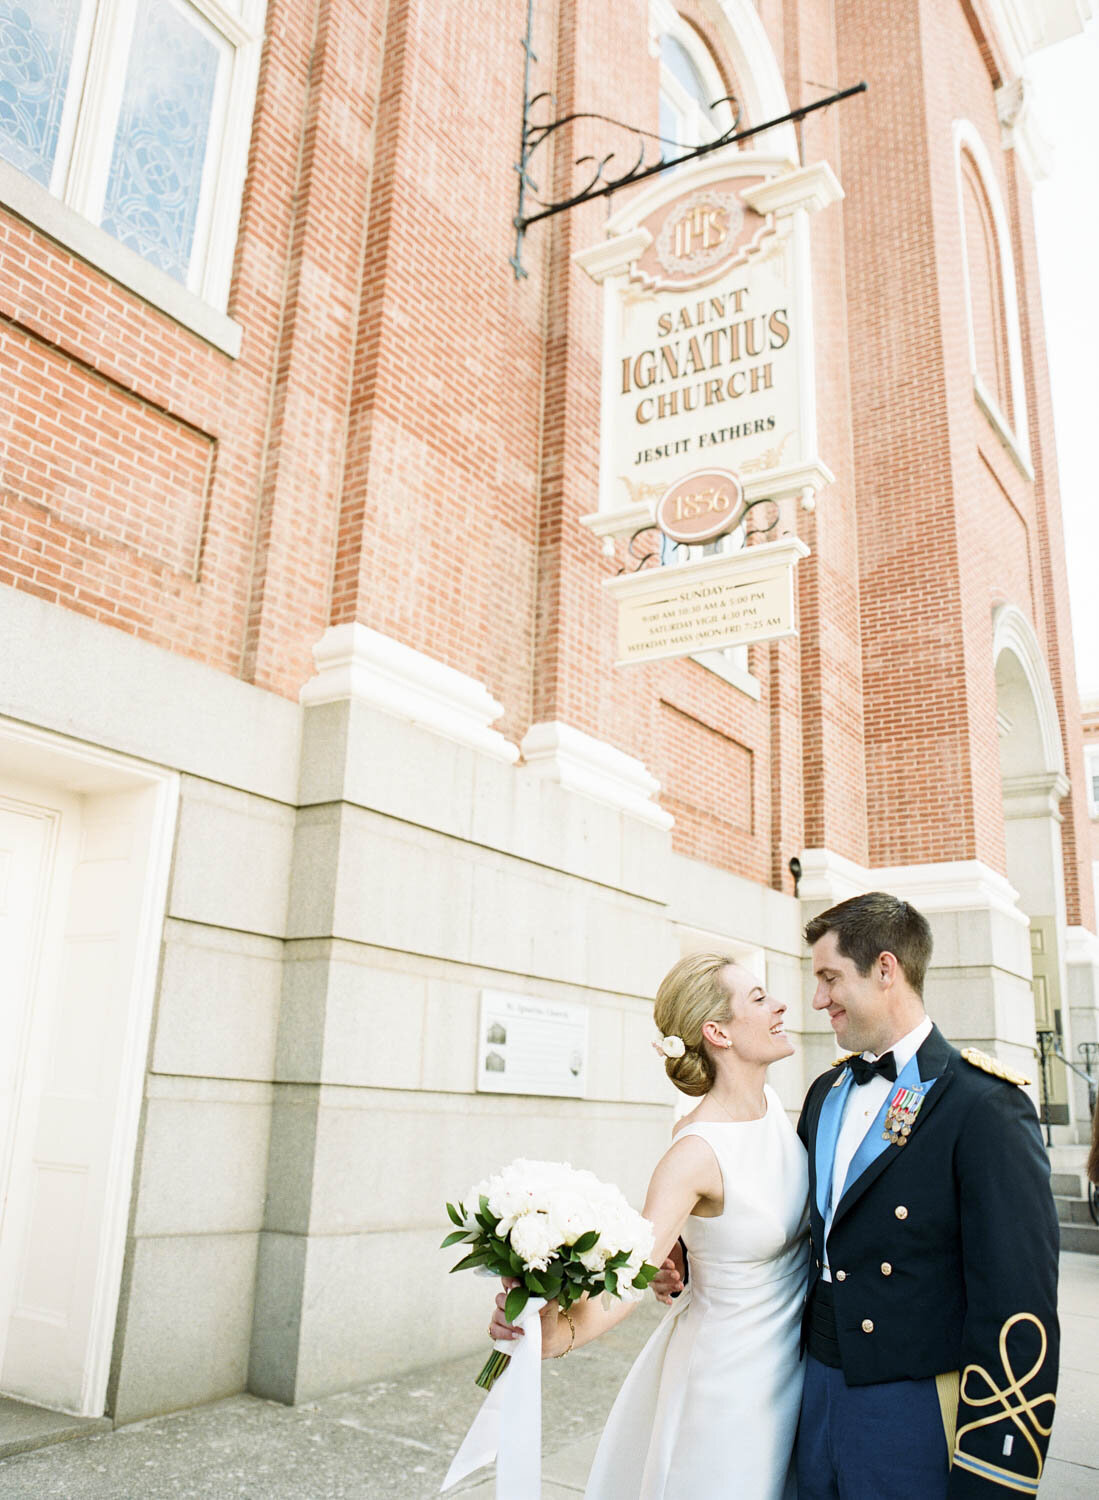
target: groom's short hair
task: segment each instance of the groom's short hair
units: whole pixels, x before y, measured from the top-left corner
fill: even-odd
[[[866,976],[882,951],[894,955],[908,983],[922,997],[925,974],[932,954],[933,941],[928,920],[911,904],[884,892],[871,892],[843,901],[814,917],[805,927],[805,939],[810,947],[829,932],[835,933],[838,952],[852,961],[861,975]]]

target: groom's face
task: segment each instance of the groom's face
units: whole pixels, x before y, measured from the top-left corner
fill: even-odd
[[[836,1039],[845,1050],[855,1052],[880,1050],[877,1044],[884,1029],[888,1029],[887,1005],[873,968],[868,975],[862,976],[851,959],[840,953],[835,932],[828,931],[811,948],[816,987],[812,1003],[815,1010],[827,1011]]]

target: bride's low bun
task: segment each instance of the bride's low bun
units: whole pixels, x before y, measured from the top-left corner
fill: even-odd
[[[708,1093],[714,1082],[714,1068],[711,1060],[704,1050],[689,1048],[682,1057],[666,1060],[666,1072],[668,1077],[679,1090],[687,1095],[698,1096]]]
[[[665,1059],[665,1072],[676,1088],[689,1096],[705,1095],[713,1086],[716,1071],[701,1030],[707,1021],[723,1021],[731,1019],[731,995],[722,981],[722,970],[736,961],[731,955],[704,953],[688,955],[676,963],[660,983],[654,1006],[654,1019],[663,1037],[674,1035],[682,1038],[685,1048],[682,1056]]]

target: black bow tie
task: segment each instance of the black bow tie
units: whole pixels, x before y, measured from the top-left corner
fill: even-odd
[[[881,1076],[891,1081],[896,1080],[897,1072],[893,1053],[889,1050],[874,1062],[870,1062],[860,1055],[851,1057],[848,1061],[855,1083],[860,1086],[867,1083],[877,1076]]]

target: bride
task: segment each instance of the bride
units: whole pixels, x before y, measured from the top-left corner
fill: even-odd
[[[676,1087],[702,1102],[675,1126],[673,1143],[654,1169],[643,1210],[655,1232],[654,1258],[660,1263],[681,1236],[689,1254],[689,1284],[639,1355],[614,1404],[592,1467],[584,1500],[791,1500],[795,1493],[791,1459],[803,1381],[798,1346],[808,1260],[806,1153],[765,1075],[769,1064],[794,1052],[783,1026],[785,1004],[769,996],[754,974],[725,955],[705,954],[684,957],[664,976],[653,1009],[667,1074]],[[552,1301],[542,1312],[543,1358],[560,1357],[620,1323],[635,1303],[579,1301],[567,1315]],[[505,1318],[501,1292],[489,1334],[495,1339],[522,1336]]]

